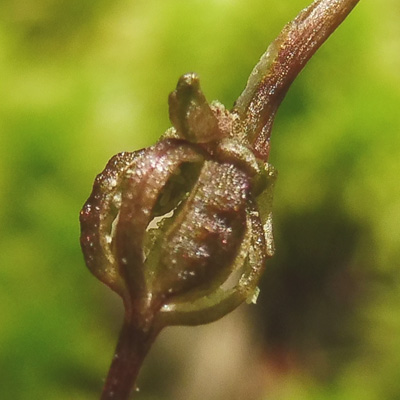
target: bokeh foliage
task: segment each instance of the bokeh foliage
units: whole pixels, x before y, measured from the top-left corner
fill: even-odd
[[[182,73],[197,71],[208,99],[218,99],[229,108],[239,95],[254,64],[285,23],[309,3],[304,0],[165,0],[99,1],[3,0],[0,8],[0,399],[96,399],[109,362],[121,316],[119,301],[87,273],[79,248],[78,212],[90,192],[93,179],[113,154],[150,145],[168,128],[167,96]],[[400,6],[397,0],[374,2],[361,1],[353,13],[320,50],[294,84],[280,110],[272,137],[271,161],[280,170],[275,202],[277,254],[265,276],[255,321],[260,325],[271,360],[277,352],[295,354],[296,368],[288,368],[275,385],[265,387],[266,399],[396,399],[400,397],[398,370],[400,363],[400,184],[400,112]]]

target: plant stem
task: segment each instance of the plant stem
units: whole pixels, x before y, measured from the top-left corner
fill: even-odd
[[[246,131],[254,150],[258,157],[264,160],[268,159],[270,134],[276,112],[292,82],[317,50],[343,21],[360,0],[317,0],[300,12],[298,16],[284,27],[280,34],[270,46],[250,75],[246,88],[236,102],[234,109],[245,122]]]
[[[100,400],[128,400],[133,389],[139,372],[144,359],[148,352],[152,344],[160,331],[160,329],[151,328],[146,331],[134,324],[126,317],[120,334],[115,352],[103,390]]]

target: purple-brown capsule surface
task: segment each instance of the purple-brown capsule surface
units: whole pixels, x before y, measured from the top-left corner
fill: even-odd
[[[92,193],[81,212],[81,243],[87,265],[94,275],[121,295],[129,312],[143,324],[149,323],[160,310],[167,315],[169,310],[180,310],[188,301],[195,311],[222,303],[236,305],[252,294],[268,255],[272,255],[271,207],[274,173],[271,167],[256,158],[245,136],[240,133],[240,122],[236,114],[231,114],[219,103],[208,104],[200,89],[197,75],[189,74],[181,77],[176,89],[170,96],[170,118],[174,125],[154,146],[132,153],[122,153],[112,158],[102,173],[96,178]],[[220,288],[235,270],[241,270],[241,281],[227,292]],[[210,304],[198,305],[195,301],[207,296]],[[264,198],[265,205],[259,209],[256,198]]]

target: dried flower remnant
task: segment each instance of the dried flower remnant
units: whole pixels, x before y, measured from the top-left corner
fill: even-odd
[[[193,325],[207,323],[220,318],[245,301],[254,301],[258,292],[257,286],[267,260],[274,252],[272,232],[272,196],[276,173],[268,161],[270,132],[276,111],[292,81],[317,49],[343,20],[358,1],[342,0],[318,0],[301,12],[297,18],[286,26],[261,59],[251,75],[246,88],[230,112],[219,102],[208,103],[200,88],[198,77],[194,73],[181,76],[175,91],[169,95],[169,113],[172,126],[155,145],[138,151],[121,153],[113,157],[95,181],[92,193],[81,211],[81,244],[87,266],[95,276],[121,296],[125,307],[125,319],[115,354],[101,399],[127,399],[131,392],[142,361],[160,330],[169,325]],[[238,276],[237,282],[231,283],[231,276]]]

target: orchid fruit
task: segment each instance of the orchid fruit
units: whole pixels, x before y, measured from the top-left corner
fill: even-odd
[[[125,318],[114,357],[101,399],[125,400],[130,396],[140,367],[155,338],[164,327],[172,325],[197,325],[215,321],[245,302],[255,302],[258,294],[258,285],[268,258],[273,255],[272,210],[273,189],[277,173],[268,162],[271,129],[276,112],[291,83],[314,53],[356,5],[359,0],[317,0],[286,25],[278,37],[269,47],[251,74],[246,87],[230,111],[217,101],[209,103],[201,90],[198,76],[192,72],[179,78],[176,89],[169,95],[169,114],[172,125],[153,146],[137,151],[120,153],[110,159],[103,172],[96,177],[92,192],[81,212],[81,245],[88,269],[101,281],[122,297],[125,309]]]

